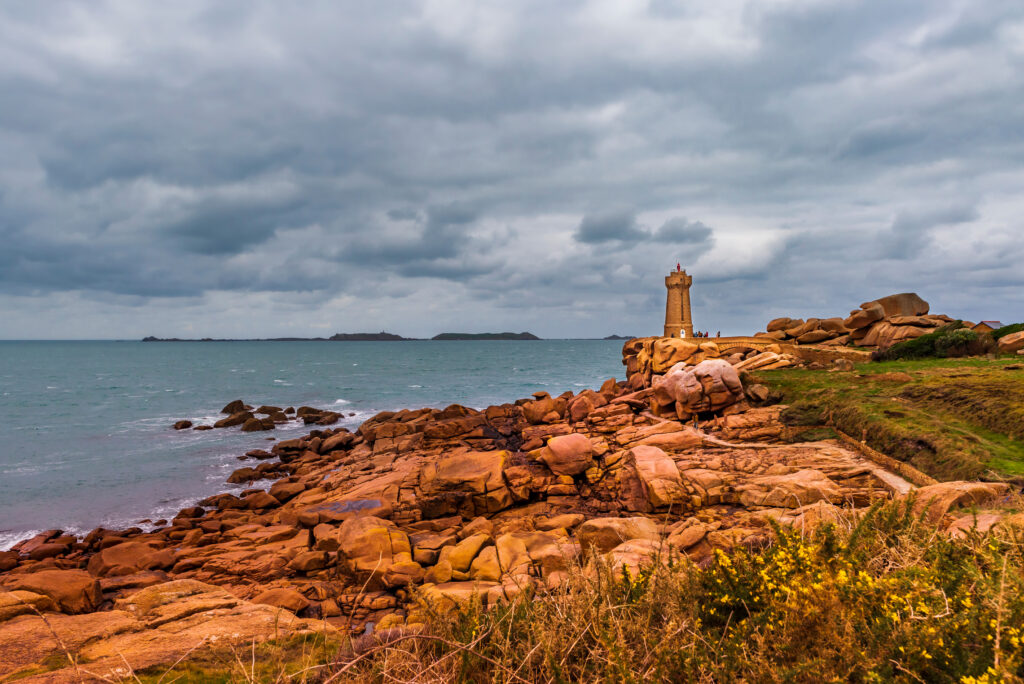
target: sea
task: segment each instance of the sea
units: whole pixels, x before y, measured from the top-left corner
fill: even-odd
[[[619,340],[545,340],[535,341],[268,342],[13,341],[0,341],[0,551],[47,528],[82,534],[96,527],[120,528],[171,516],[181,508],[215,493],[243,489],[224,482],[247,450],[272,447],[273,441],[301,436],[311,430],[298,421],[268,432],[242,433],[237,427],[204,431],[173,430],[172,423],[185,419],[197,424],[213,424],[225,404],[239,398],[254,406],[266,404],[282,407],[307,405],[341,412],[345,417],[336,425],[353,429],[379,411],[461,404],[475,408],[514,401],[541,390],[556,394],[597,387],[609,377],[623,378]]]

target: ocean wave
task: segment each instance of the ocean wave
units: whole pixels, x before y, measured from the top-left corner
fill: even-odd
[[[16,530],[0,530],[0,551],[6,551],[19,542],[30,539],[44,531],[43,529]],[[90,531],[76,526],[66,527],[60,528],[63,533],[82,537]]]
[[[52,467],[52,464],[33,464],[31,465],[12,465],[4,468],[2,472],[4,476],[32,474],[39,472]]]
[[[348,400],[344,399],[336,399],[334,402],[335,405],[342,405],[352,403]]]
[[[292,420],[287,423],[280,423],[275,426],[275,431],[285,431],[304,430],[308,432],[317,426],[306,426],[302,420]]]
[[[43,531],[35,529],[34,530],[16,531],[7,531],[9,530],[0,531],[0,551],[6,551],[19,542],[29,539]]]

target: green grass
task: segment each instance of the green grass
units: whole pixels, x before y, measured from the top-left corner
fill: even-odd
[[[938,479],[1010,479],[1024,477],[1024,370],[1006,370],[1005,366],[1020,365],[1011,358],[970,357],[954,359],[938,358],[867,363],[858,365],[853,373],[831,373],[819,370],[789,369],[753,373],[755,379],[781,394],[783,403],[791,405],[782,418],[792,426],[812,428],[832,424],[880,451],[912,465]],[[891,374],[908,374],[911,379],[908,383]]]

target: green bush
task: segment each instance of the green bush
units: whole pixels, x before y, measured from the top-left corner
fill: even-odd
[[[1002,337],[1006,335],[1024,330],[1024,323],[1017,323],[1004,326],[992,332],[991,336],[994,340],[998,340]]]
[[[969,347],[980,338],[976,332],[965,328],[961,328],[949,332],[936,338],[934,342],[935,352],[936,356],[943,357],[955,357],[967,355]]]
[[[940,357],[955,357],[985,354],[995,346],[991,335],[981,335],[963,327],[963,321],[956,321],[920,337],[895,344],[887,350],[873,353],[872,359],[880,361],[907,360]]]

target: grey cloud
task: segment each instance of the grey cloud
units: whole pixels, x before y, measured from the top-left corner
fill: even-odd
[[[409,221],[418,219],[419,215],[416,210],[408,208],[396,208],[388,211],[387,214],[388,218],[394,221]]]
[[[630,250],[641,244],[654,242],[687,246],[687,255],[691,260],[708,251],[714,245],[713,230],[700,221],[690,221],[682,217],[670,218],[655,230],[638,224],[636,214],[630,211],[619,210],[602,213],[585,215],[573,237],[576,242],[592,245],[605,245],[621,250]]]
[[[435,206],[428,208],[427,212],[428,222],[428,228],[432,228],[437,230],[441,230],[448,226],[452,226],[463,225],[471,223],[477,219],[479,215],[477,211],[467,206],[454,203],[441,206]]]
[[[189,211],[187,217],[164,226],[163,232],[179,241],[185,250],[192,253],[215,255],[237,254],[265,241],[279,228],[294,227],[294,222],[303,223],[302,208],[307,205],[298,199],[290,199],[278,202],[269,202],[260,198],[247,198],[243,200],[224,201],[219,199],[203,202]]]
[[[407,277],[430,277],[459,280],[484,273],[492,267],[482,265],[482,261],[470,254],[479,248],[470,234],[479,213],[474,208],[459,203],[429,206],[423,211],[387,212],[388,219],[398,222],[398,226],[384,226],[376,224],[369,230],[364,230],[355,235],[339,250],[338,259],[351,264],[380,266],[397,270]]]
[[[499,326],[507,313],[541,335],[606,334],[608,326],[640,333],[659,329],[662,271],[683,260],[695,277],[694,306],[703,328],[750,332],[774,315],[839,312],[885,291],[919,290],[940,311],[967,316],[983,301],[987,317],[1010,318],[1024,308],[1015,268],[1024,258],[1017,227],[1024,137],[1018,118],[1024,99],[1024,7],[1011,0],[969,4],[896,0],[885,4],[835,2],[732,5],[659,2],[629,7],[580,0],[533,6],[481,3],[474,14],[444,3],[309,3],[301,13],[279,3],[194,0],[153,7],[59,1],[7,4],[0,9],[0,287],[8,315],[23,310],[23,336],[65,329],[65,304],[131,325],[133,314],[119,309],[148,299],[217,336],[225,298],[258,296],[266,309],[251,317],[260,334],[299,334],[278,328],[298,310],[317,320],[333,300],[345,300],[352,320],[371,307],[408,335],[437,332],[426,304],[441,299],[467,320]]]
[[[882,154],[895,155],[907,155],[907,148],[927,140],[925,132],[911,121],[897,120],[887,121],[871,122],[857,129],[842,143],[838,152],[839,158],[869,157]]]
[[[574,236],[576,241],[587,244],[594,244],[617,241],[623,242],[648,239],[649,235],[647,231],[637,226],[635,213],[628,210],[616,210],[597,214],[588,214],[583,217]]]
[[[980,216],[974,204],[931,208],[922,210],[900,212],[894,220],[890,228],[880,236],[879,245],[885,258],[905,259],[919,253],[928,244],[930,231],[940,226],[968,223],[976,220]]]
[[[712,229],[699,221],[689,221],[685,218],[677,217],[666,221],[652,236],[655,240],[663,242],[696,244],[705,243],[712,239]]]

